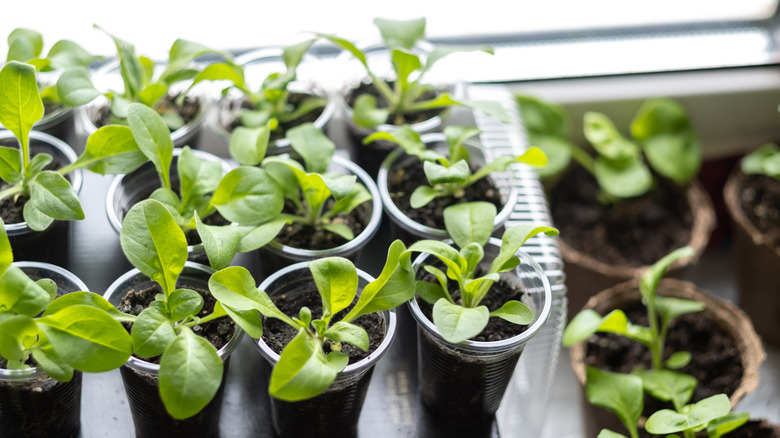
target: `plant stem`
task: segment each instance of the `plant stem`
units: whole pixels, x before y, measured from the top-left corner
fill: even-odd
[[[593,157],[589,155],[586,151],[576,146],[572,145],[570,149],[572,156],[572,158],[585,168],[588,172],[595,176],[595,168],[594,161]]]
[[[2,191],[0,191],[0,200],[17,193],[21,193],[23,192],[23,188],[21,184],[19,184],[11,187]]]
[[[659,330],[657,316],[655,306],[655,299],[649,299],[646,304],[647,304],[649,323],[652,338],[650,343],[652,358],[652,365],[653,369],[661,369],[661,364],[662,346],[660,342]]]

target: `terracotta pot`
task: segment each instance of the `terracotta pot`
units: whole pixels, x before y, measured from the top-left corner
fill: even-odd
[[[743,367],[743,375],[740,383],[730,398],[732,407],[747,394],[755,390],[759,381],[759,368],[766,356],[759,338],[746,314],[732,303],[698,288],[691,283],[675,279],[662,279],[658,291],[658,295],[697,300],[706,306],[703,314],[734,339]],[[587,342],[582,342],[570,348],[571,365],[577,379],[582,386],[582,398],[587,410],[585,416],[588,436],[596,436],[601,429],[606,428],[619,432],[625,430],[615,414],[604,409],[592,405],[585,399],[584,390],[586,375],[586,362]],[[603,316],[615,309],[624,308],[640,300],[639,279],[632,279],[601,292],[589,299],[583,309],[594,309]],[[640,421],[641,426],[647,419],[643,417]]]
[[[600,291],[627,280],[640,277],[649,266],[638,266],[616,265],[600,261],[591,255],[572,248],[566,241],[567,236],[561,235],[558,240],[561,255],[564,261],[564,271],[567,279],[569,306],[569,319],[571,319],[590,297]],[[694,248],[695,254],[690,258],[679,260],[672,264],[667,272],[666,276],[678,278],[682,276],[687,268],[697,262],[706,248],[709,241],[709,237],[715,225],[715,213],[709,196],[701,186],[699,182],[694,180],[686,190],[687,201],[693,216],[693,222],[690,241],[685,244]]]
[[[780,282],[780,248],[767,236],[760,232],[743,211],[740,204],[742,186],[745,176],[739,169],[735,169],[728,179],[724,188],[724,197],[728,212],[734,224],[734,247],[736,263],[736,275],[739,292],[739,305],[750,316],[757,331],[765,341],[780,346],[780,292],[777,287]]]

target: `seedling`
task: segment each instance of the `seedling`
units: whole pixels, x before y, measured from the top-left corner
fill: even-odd
[[[445,228],[460,251],[442,241],[430,240],[418,241],[409,248],[410,252],[423,252],[434,256],[446,265],[446,273],[431,264],[422,266],[424,270],[435,277],[434,282],[420,281],[416,283],[417,293],[421,299],[433,305],[433,323],[446,341],[458,343],[476,336],[487,326],[490,317],[498,317],[515,324],[526,325],[534,321],[533,312],[525,304],[515,300],[507,301],[498,309],[491,312],[486,306],[480,304],[490,291],[491,286],[500,279],[499,274],[513,270],[521,263],[516,253],[528,239],[539,233],[555,236],[558,232],[555,228],[521,224],[510,227],[503,234],[499,254],[491,263],[489,271],[480,276],[479,265],[484,257],[484,248],[492,233],[496,210],[493,204],[485,202],[473,202],[449,206],[444,211]],[[459,296],[453,296],[448,285],[448,279],[456,280],[458,287]]]
[[[129,335],[119,321],[127,319],[99,295],[90,292],[80,291],[57,297],[57,284],[52,280],[45,278],[34,281],[17,266],[12,265],[13,257],[11,246],[2,221],[0,221],[0,282],[3,286],[0,290],[0,356],[7,361],[4,368],[11,370],[29,369],[31,361],[49,376],[59,381],[66,382],[72,379],[74,370],[97,373],[112,370],[124,364],[132,352],[132,343]]]
[[[742,172],[748,175],[755,174],[765,175],[780,180],[780,148],[775,144],[764,144],[759,148],[744,157],[741,162],[741,168]]]
[[[78,169],[84,168],[103,175],[131,172],[147,160],[133,140],[131,132],[127,127],[113,126],[103,127],[88,138],[85,152],[75,162],[56,171],[44,170],[54,157],[42,152],[30,158],[30,132],[34,123],[42,118],[43,106],[35,77],[35,68],[31,65],[11,60],[0,72],[0,122],[16,136],[21,148],[0,147],[0,178],[7,184],[0,193],[0,200],[9,196],[29,198],[24,207],[23,213],[24,219],[30,229],[37,231],[45,230],[55,219],[66,220],[80,220],[85,217],[77,196],[70,183],[63,175]]]
[[[355,237],[353,232],[346,224],[333,220],[339,214],[348,214],[363,203],[372,199],[369,191],[364,185],[358,182],[356,175],[347,175],[327,171],[335,150],[335,145],[315,126],[308,123],[291,129],[286,133],[293,149],[303,159],[303,164],[289,157],[277,156],[265,158],[262,162],[263,167],[279,185],[284,196],[295,208],[295,212],[291,214],[284,214],[279,217],[292,222],[298,222],[336,234],[349,241]],[[328,208],[328,202],[332,197],[333,203]]]
[[[276,318],[297,330],[297,335],[285,346],[271,374],[269,392],[272,396],[285,401],[298,401],[315,397],[329,387],[339,373],[348,365],[349,357],[340,351],[342,343],[349,343],[367,352],[370,342],[366,330],[352,323],[360,316],[392,309],[409,300],[414,294],[414,280],[406,248],[399,239],[390,245],[384,267],[378,278],[365,286],[353,307],[340,320],[334,320],[335,315],[347,309],[355,300],[358,290],[358,277],[356,269],[349,260],[337,257],[322,258],[308,263],[314,282],[322,300],[323,312],[321,318],[314,318],[308,307],[302,307],[297,317],[290,317],[277,308],[265,292],[247,284],[242,287],[231,285],[212,289],[212,293],[225,307],[249,312],[257,310],[267,318]],[[322,348],[327,342],[332,350],[326,354]]]
[[[697,174],[701,165],[701,150],[699,141],[682,106],[672,100],[659,98],[649,100],[644,103],[634,118],[630,128],[633,140],[625,138],[606,115],[595,112],[587,112],[584,117],[584,131],[586,139],[591,143],[596,153],[596,158],[567,140],[568,119],[562,107],[527,96],[518,96],[517,98],[531,143],[540,147],[550,159],[551,165],[542,171],[542,176],[551,176],[565,169],[572,158],[595,177],[602,191],[601,199],[609,204],[620,199],[640,196],[648,192],[654,185],[652,170],[682,186],[687,185]]]
[[[257,249],[275,237],[285,223],[285,219],[277,218],[283,207],[282,195],[276,183],[263,169],[252,167],[240,167],[222,175],[223,170],[220,163],[200,159],[187,147],[183,148],[177,162],[179,181],[178,193],[173,190],[170,174],[174,147],[170,133],[163,119],[157,112],[142,104],[133,103],[128,106],[128,122],[134,139],[141,151],[154,165],[162,185],[149,196],[166,206],[181,229],[186,232],[197,229],[211,264],[216,269],[227,266],[237,253]],[[205,225],[202,220],[218,211],[226,219],[239,225]]]
[[[255,144],[254,141],[247,143],[251,138],[262,137],[267,141],[271,131],[280,132],[282,126],[293,123],[302,117],[325,106],[327,102],[327,98],[312,95],[293,105],[290,100],[291,92],[287,87],[297,78],[296,71],[305,54],[316,40],[315,38],[283,48],[282,57],[286,70],[269,74],[257,91],[253,91],[245,80],[245,73],[242,66],[231,63],[215,63],[208,66],[193,79],[193,86],[202,81],[227,80],[232,86],[223,90],[223,95],[231,88],[238,89],[251,104],[252,109],[242,109],[239,115],[242,124],[231,133],[230,146],[231,150]]]
[[[367,53],[357,47],[354,43],[334,35],[321,34],[317,35],[350,52],[365,68],[367,74],[384,102],[380,103],[374,95],[362,94],[356,98],[353,110],[353,121],[359,126],[373,128],[385,123],[400,125],[404,123],[404,115],[437,108],[463,106],[480,110],[505,123],[509,122],[509,115],[498,102],[482,101],[472,101],[457,99],[431,85],[423,81],[425,76],[438,61],[452,53],[475,50],[480,50],[492,54],[492,49],[488,47],[436,46],[426,57],[416,54],[415,47],[425,36],[426,18],[402,21],[377,18],[372,21],[380,31],[384,45],[388,50],[395,77],[391,83],[369,68]],[[437,91],[436,97],[431,98],[422,97],[428,91]]]
[[[167,125],[171,131],[181,128],[185,122],[174,106],[161,106],[162,101],[173,84],[194,78],[201,68],[193,64],[196,58],[213,53],[226,59],[232,59],[231,55],[210,49],[198,43],[177,39],[171,47],[166,68],[158,76],[154,77],[155,63],[147,57],[135,55],[134,46],[106,32],[115,43],[124,87],[124,91],[108,90],[100,91],[94,86],[87,68],[71,68],[64,72],[59,79],[56,86],[58,94],[65,105],[74,107],[86,104],[103,94],[111,103],[112,123],[125,124],[128,116],[128,106],[135,101],[155,109],[163,115]],[[185,96],[181,94],[176,104],[180,106]]]
[[[661,278],[669,266],[677,260],[695,255],[692,247],[682,247],[665,256],[648,269],[641,277],[639,287],[643,303],[647,310],[649,327],[641,326],[629,322],[623,310],[617,309],[603,317],[591,309],[584,310],[574,317],[564,331],[563,342],[566,347],[583,341],[596,332],[611,332],[639,342],[649,349],[652,355],[652,368],[658,370],[663,368],[672,369],[679,369],[690,363],[691,353],[682,351],[676,352],[664,360],[663,353],[670,322],[679,316],[704,310],[704,304],[695,300],[658,296],[657,291]]]
[[[407,154],[415,156],[423,161],[424,171],[430,185],[417,187],[411,195],[410,203],[413,208],[420,208],[438,197],[453,196],[460,199],[464,194],[464,190],[479,180],[495,172],[506,170],[513,163],[523,163],[542,168],[547,162],[545,155],[539,148],[531,147],[520,155],[503,155],[488,163],[473,173],[469,165],[470,159],[468,150],[462,143],[481,132],[476,128],[461,126],[447,126],[444,131],[449,151],[448,157],[433,150],[428,149],[417,132],[405,125],[392,132],[376,132],[364,139],[365,144],[378,140],[386,140],[399,144]]]

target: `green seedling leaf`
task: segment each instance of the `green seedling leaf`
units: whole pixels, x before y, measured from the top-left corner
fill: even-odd
[[[594,310],[590,309],[585,309],[578,313],[568,324],[564,331],[562,339],[564,346],[569,347],[585,340],[593,334],[597,332],[603,321],[602,316]]]
[[[271,127],[271,121],[261,126],[254,128],[248,128],[241,126],[235,128],[230,137],[229,150],[231,156],[243,165],[256,165],[262,161],[266,153],[270,137]]]
[[[665,320],[669,321],[680,316],[690,313],[695,313],[703,311],[705,307],[703,303],[693,300],[683,299],[672,297],[655,296],[655,300],[656,310]]]
[[[287,222],[285,218],[280,217],[256,227],[238,227],[240,231],[241,235],[239,243],[239,252],[246,252],[261,248],[275,238]]]
[[[699,427],[706,424],[710,421],[728,414],[731,408],[728,397],[724,394],[719,394],[702,400],[697,403],[688,406],[680,413],[666,409],[658,411],[651,415],[648,419],[645,427],[648,432],[655,434],[666,434],[678,432]]]
[[[584,133],[586,138],[594,147],[600,156],[608,161],[623,164],[638,161],[640,149],[637,145],[629,141],[623,137],[609,118],[605,114],[594,112],[587,112],[584,117]]]
[[[48,316],[68,307],[78,305],[82,305],[94,307],[107,313],[120,322],[134,322],[135,316],[125,314],[119,311],[103,297],[95,293],[82,291],[78,291],[63,295],[56,299],[47,306],[43,316]]]
[[[367,94],[362,94],[356,98],[353,110],[353,121],[359,126],[369,128],[373,128],[382,124],[386,123],[390,113],[386,108],[377,108],[377,101],[374,96]]]
[[[356,179],[351,177],[343,181],[347,182],[352,181],[349,195],[339,198],[328,213],[325,213],[329,216],[332,216],[338,213],[348,214],[360,205],[373,199],[370,192],[363,184],[355,183]],[[333,192],[334,186],[329,185],[330,190]],[[333,198],[336,198],[335,193]]]
[[[5,147],[0,146],[0,179],[12,184],[16,184],[22,181],[22,159],[20,150],[15,148]]]
[[[357,59],[362,63],[364,67],[368,70],[368,66],[367,61],[365,54],[352,43],[349,41],[342,38],[332,35],[319,33],[314,33],[318,38],[322,38],[327,40],[341,48],[349,52]]]
[[[356,294],[358,283],[358,277],[356,269],[352,263],[346,259],[338,257],[328,257],[309,262],[309,267],[314,281],[322,299],[324,316],[334,315],[349,306],[352,302]]]
[[[676,410],[680,411],[689,401],[698,382],[694,377],[686,374],[662,369],[642,370],[636,373],[642,379],[644,390],[657,399],[666,402],[672,402]]]
[[[133,206],[124,219],[120,237],[120,242],[124,253],[130,262],[143,273],[161,285],[166,296],[174,290],[176,281],[185,264],[187,257],[187,243],[183,232],[165,206],[154,200],[145,200]]]
[[[678,249],[665,256],[651,266],[642,276],[640,280],[640,291],[644,300],[647,302],[655,300],[655,296],[659,283],[669,266],[679,259],[693,256],[696,253],[692,247],[688,246]]]
[[[498,157],[483,167],[470,178],[471,181],[476,181],[494,172],[503,171],[507,169],[512,163],[523,163],[531,166],[542,167],[547,164],[547,158],[544,152],[539,148],[535,147],[531,147],[522,154],[518,156],[505,155]]]
[[[282,211],[284,200],[276,182],[265,170],[259,168],[242,166],[231,171],[222,178],[212,198],[211,202],[224,217],[232,222],[247,224],[267,222],[277,216]]]
[[[421,18],[410,20],[393,20],[381,18],[375,18],[373,21],[374,25],[379,29],[386,47],[393,48],[398,47],[406,49],[412,49],[418,41],[424,38],[426,21],[425,18]]]
[[[472,46],[446,45],[448,46],[436,45],[431,52],[427,54],[425,66],[423,71],[427,71],[431,69],[436,62],[449,55],[454,53],[465,52],[480,51],[491,54],[495,54],[492,48],[487,46],[477,47]]]
[[[7,61],[17,61],[26,62],[38,57],[42,53],[43,42],[42,35],[34,30],[23,28],[16,28],[8,36],[7,41],[9,48],[7,56]]]
[[[53,222],[54,218],[43,213],[35,207],[33,202],[27,202],[24,207],[23,212],[23,216],[28,227],[35,231],[42,231],[47,229]]]
[[[619,433],[617,433],[607,429],[602,429],[597,437],[598,438],[629,438],[624,435]]]
[[[57,219],[66,220],[82,220],[85,216],[80,204],[78,197],[68,180],[58,173],[51,171],[45,171],[38,174],[30,186],[30,200],[36,209],[46,215]]]
[[[58,357],[71,367],[87,372],[99,373],[117,368],[126,362],[133,350],[133,344],[130,336],[122,325],[108,314],[94,307],[81,305],[75,305],[62,309],[54,314],[37,319],[38,325],[48,338]]]
[[[120,62],[120,72],[123,79],[125,90],[125,95],[133,99],[137,97],[141,87],[144,82],[144,68],[140,59],[135,56],[134,46],[95,26],[111,37],[115,44],[117,50],[117,54]]]
[[[85,152],[79,157],[74,166],[86,168],[91,171],[102,175],[111,174],[126,174],[132,172],[148,160],[138,146],[129,127],[120,125],[109,125],[100,128],[88,137]]]
[[[702,159],[700,144],[693,131],[683,133],[671,134],[658,134],[646,140],[643,145],[644,153],[654,170],[663,176],[671,179],[680,185],[687,185],[699,172]]]
[[[24,362],[27,356],[26,351],[30,343],[36,339],[39,331],[34,319],[32,317],[24,315],[12,315],[0,321],[0,355],[9,361],[20,362]]]
[[[523,125],[531,136],[538,135],[542,135],[564,140],[568,135],[570,123],[568,115],[562,106],[530,96],[518,95],[515,98],[520,110],[523,121]],[[536,144],[533,140],[531,144]]]
[[[228,267],[213,274],[209,280],[209,289],[216,299],[225,306],[235,310],[243,311],[256,310],[268,317],[276,318],[294,326],[295,324],[290,318],[276,307],[266,293],[257,289],[253,277],[244,267]]]
[[[548,161],[546,166],[537,168],[537,173],[543,178],[558,174],[568,167],[572,157],[572,150],[575,146],[565,140],[550,136],[540,135],[529,135],[530,144],[536,146],[543,151]]]
[[[25,170],[26,177],[30,178],[42,172],[46,166],[52,162],[53,158],[51,155],[45,153],[41,153],[32,157]]]
[[[742,172],[746,174],[763,174],[780,180],[780,148],[775,144],[770,143],[763,145],[754,151],[748,154],[740,162]]]
[[[219,306],[225,314],[226,314],[235,322],[251,337],[255,339],[261,338],[263,333],[262,326],[262,315],[255,310],[238,310],[227,307],[223,307],[219,302],[214,306]]]
[[[691,352],[675,352],[664,362],[664,366],[669,369],[673,370],[677,370],[682,368],[689,364],[692,358]]]
[[[88,103],[103,94],[96,89],[92,83],[88,69],[82,67],[69,69],[64,71],[59,78],[56,84],[56,88],[57,94],[62,102],[67,106],[72,107],[77,107]]]
[[[170,188],[170,178],[169,171],[172,160],[174,147],[169,130],[162,118],[155,110],[139,103],[131,103],[127,108],[127,118],[134,138],[140,149],[154,165],[162,180],[163,187]]]
[[[416,242],[408,248],[410,252],[424,252],[435,256],[445,264],[450,272],[448,272],[448,277],[451,273],[456,278],[462,277],[462,270],[460,266],[459,260],[461,260],[459,253],[453,248],[443,242],[430,240],[422,240]]]
[[[335,145],[321,130],[310,123],[306,123],[295,127],[287,131],[286,137],[290,140],[292,148],[303,158],[305,165],[305,169],[309,172],[318,173],[322,174],[326,172],[335,150]]]
[[[369,339],[368,335],[364,329],[358,326],[342,321],[337,321],[326,330],[325,335],[327,338],[337,342],[345,342],[356,346],[364,351],[368,351],[369,345]]]
[[[467,161],[461,160],[448,167],[443,166],[426,160],[423,164],[425,174],[430,185],[453,183],[466,183],[470,171]]]
[[[203,309],[203,299],[199,293],[190,289],[175,289],[170,295],[167,300],[167,304],[171,319],[176,321],[184,319],[190,316],[196,315]]]
[[[515,255],[521,246],[530,238],[540,233],[543,233],[549,236],[558,236],[558,230],[551,227],[521,224],[507,228],[502,237],[502,242],[499,254],[492,262],[490,272],[495,273],[504,272],[506,266],[517,266],[517,262],[510,262],[516,257]]]
[[[514,324],[522,325],[526,325],[530,324],[534,321],[535,317],[531,309],[526,305],[518,301],[510,300],[502,305],[502,307],[495,311],[490,312],[490,316],[501,318]]]
[[[321,225],[324,230],[342,237],[343,238],[348,241],[352,240],[355,236],[352,230],[348,225],[341,223],[330,223]]]
[[[618,416],[625,427],[631,432],[631,436],[637,436],[637,425],[643,409],[643,398],[642,379],[637,376],[625,374],[602,371],[590,366],[587,368],[586,387],[586,395],[589,402],[614,412]]]
[[[191,87],[203,81],[227,80],[234,84],[235,87],[247,93],[247,94],[251,93],[247,88],[244,77],[244,73],[240,66],[229,63],[215,63],[209,65],[198,73],[193,80]]]
[[[449,162],[457,162],[461,160],[470,161],[468,151],[463,145],[464,142],[470,138],[478,135],[482,132],[477,128],[469,126],[451,125],[445,127],[443,131],[445,135],[446,140],[449,150]]]
[[[429,186],[418,186],[413,192],[410,198],[410,205],[414,208],[419,208],[426,205],[438,196],[440,195],[435,189]]]
[[[215,269],[222,269],[230,264],[239,250],[239,241],[241,237],[241,233],[237,227],[229,226],[212,226],[203,224],[197,212],[195,212],[196,229],[200,237],[208,258],[210,266]]]
[[[353,175],[329,174],[321,175],[322,181],[325,185],[330,193],[336,201],[340,201],[346,198],[352,194],[353,188],[356,184],[357,177]]]
[[[39,94],[34,67],[31,65],[10,60],[0,71],[0,124],[15,134],[22,147],[22,153],[26,155],[29,142],[29,133],[34,123],[40,120],[43,115],[43,104]]]
[[[719,418],[713,420],[708,424],[707,429],[708,438],[719,438],[733,431],[740,427],[748,421],[750,417],[750,413],[730,413]]]
[[[182,151],[177,162],[178,172],[180,180],[180,185],[181,201],[183,206],[187,206],[193,204],[194,200],[204,195],[214,192],[218,185],[222,176],[222,167],[220,163],[215,161],[208,161],[197,157],[188,146],[185,146]]]
[[[158,302],[142,311],[137,317],[132,327],[131,336],[133,344],[133,352],[140,357],[154,357],[163,353],[168,345],[173,341],[176,335],[172,321],[168,317],[165,312],[163,303]]]
[[[60,40],[55,43],[48,52],[47,57],[50,66],[54,69],[64,71],[75,68],[87,68],[97,57],[90,54],[82,47],[73,41],[67,40]]]
[[[4,224],[0,218],[0,277],[4,271],[12,265],[13,261],[13,256],[12,249]],[[2,298],[0,298],[0,302],[2,302]]]
[[[195,335],[185,327],[167,348],[160,361],[160,396],[169,414],[176,419],[186,419],[201,411],[213,398],[219,388],[224,370],[222,361],[218,355],[216,348],[205,339]]]
[[[452,343],[459,343],[478,335],[487,325],[490,315],[489,310],[484,306],[469,308],[454,304],[441,298],[434,306],[433,311],[433,317],[434,323],[444,339]]]
[[[641,196],[649,190],[653,182],[652,175],[649,169],[641,160],[637,159],[627,164],[620,163],[619,165],[602,157],[598,157],[594,163],[594,174],[601,188],[610,195],[620,198],[627,198]]]
[[[447,299],[445,292],[439,284],[422,281],[417,281],[415,286],[418,296],[426,302],[432,305],[436,303],[440,299]]]
[[[494,221],[496,214],[496,207],[492,203],[484,202],[472,202],[452,205],[444,209],[443,215],[446,229],[457,246],[463,248],[470,243],[476,243],[483,247],[486,244],[492,234]]]
[[[44,372],[49,376],[61,382],[67,382],[71,380],[73,376],[74,368],[64,363],[61,358],[57,355],[54,349],[50,344],[45,346],[32,350],[32,355],[38,364],[37,366],[43,369]]]
[[[164,83],[154,83],[145,87],[140,91],[139,95],[139,99],[140,103],[150,107],[154,107],[160,99],[166,95],[168,88]]]
[[[363,144],[368,144],[378,140],[382,140],[391,141],[401,146],[407,154],[421,157],[427,150],[426,145],[421,139],[419,134],[407,125],[403,125],[394,130],[389,132],[385,131],[377,131],[371,134],[363,140]],[[371,96],[369,95],[360,95],[363,96]],[[383,120],[386,120],[386,115]]]
[[[30,279],[21,269],[15,266],[8,266],[0,275],[0,288],[3,292],[0,296],[0,307],[24,316],[34,317],[43,312],[50,300],[48,292],[35,282]]]
[[[406,85],[409,81],[409,76],[416,71],[420,70],[422,66],[422,63],[419,57],[414,54],[402,49],[392,49],[391,54],[392,62],[397,75],[397,80],[401,81],[401,84]]]

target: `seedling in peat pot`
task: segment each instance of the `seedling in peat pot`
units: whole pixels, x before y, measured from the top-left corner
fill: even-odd
[[[741,168],[742,172],[749,175],[756,174],[765,175],[780,180],[780,148],[778,145],[769,143],[762,146],[744,157],[741,162]]]
[[[438,61],[452,53],[477,50],[492,53],[492,49],[486,47],[478,48],[463,46],[437,46],[425,56],[419,56],[415,51],[415,47],[425,36],[426,18],[402,21],[377,18],[373,22],[379,29],[385,46],[388,50],[395,75],[392,85],[371,70],[368,61],[367,53],[357,47],[354,43],[334,35],[316,34],[350,53],[364,66],[368,75],[384,101],[381,105],[375,96],[368,94],[362,94],[356,98],[353,110],[353,121],[360,126],[372,128],[388,122],[397,125],[404,124],[404,114],[439,108],[462,106],[480,110],[506,123],[510,120],[508,114],[498,102],[482,101],[472,101],[456,99],[445,92],[438,92],[436,87],[423,81],[425,76]],[[428,91],[437,91],[436,96],[429,99],[422,97]]]
[[[507,228],[503,235],[499,254],[492,262],[487,273],[478,277],[478,266],[484,257],[484,248],[490,237],[496,212],[495,205],[485,202],[473,202],[449,206],[444,211],[445,228],[460,251],[444,242],[433,240],[424,240],[414,243],[407,251],[428,253],[438,258],[446,267],[446,273],[431,264],[423,265],[424,270],[435,277],[434,282],[418,281],[416,285],[417,293],[421,299],[433,305],[433,323],[446,341],[453,343],[461,342],[476,336],[487,326],[490,317],[498,317],[515,324],[526,325],[533,322],[534,315],[529,307],[516,300],[507,301],[498,309],[491,312],[486,306],[480,304],[490,291],[491,286],[500,279],[499,274],[513,270],[521,263],[516,253],[528,239],[541,232],[554,237],[558,231],[554,228],[521,224]],[[456,280],[460,297],[454,297],[448,286],[448,279]]]
[[[427,148],[420,135],[408,126],[404,126],[392,132],[376,132],[364,139],[365,144],[378,140],[387,140],[399,144],[407,154],[418,157],[423,163],[424,171],[430,185],[417,187],[411,195],[410,203],[413,208],[420,208],[436,198],[449,196],[462,197],[464,189],[492,173],[505,170],[513,163],[522,163],[543,168],[547,163],[546,156],[538,147],[531,147],[519,156],[505,155],[498,157],[472,174],[469,164],[470,155],[463,142],[481,132],[476,128],[461,126],[447,126],[444,131],[449,151],[448,157]]]

